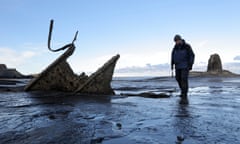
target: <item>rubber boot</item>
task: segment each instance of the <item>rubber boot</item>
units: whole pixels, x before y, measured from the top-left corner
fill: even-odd
[[[181,91],[181,94],[178,96],[182,98],[184,95]]]
[[[184,105],[188,105],[189,104],[188,99],[186,94],[183,94],[179,103],[180,104]]]

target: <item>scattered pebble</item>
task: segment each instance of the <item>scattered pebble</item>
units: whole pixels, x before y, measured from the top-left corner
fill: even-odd
[[[184,136],[182,134],[181,136],[177,136],[177,140],[180,142],[184,141]]]
[[[90,144],[101,144],[104,139],[103,137],[99,137],[99,138],[92,139]]]
[[[55,119],[57,118],[53,115],[49,115],[48,118],[51,119]]]
[[[116,127],[117,126],[119,130],[123,128],[122,127],[121,123],[116,123]]]

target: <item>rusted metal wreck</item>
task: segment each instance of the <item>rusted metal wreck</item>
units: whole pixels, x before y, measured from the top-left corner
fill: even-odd
[[[52,63],[35,78],[28,83],[25,88],[25,91],[42,90],[55,90],[60,91],[80,93],[93,94],[114,94],[111,84],[113,74],[116,63],[120,56],[118,55],[114,56],[101,67],[94,73],[92,75],[88,76],[83,73],[79,75],[76,75],[71,68],[66,59],[74,53],[75,47],[74,43],[76,40],[78,32],[76,32],[75,36],[72,43],[66,45],[61,48],[55,50],[51,49],[50,45],[51,41],[53,25],[53,20],[51,20],[49,31],[48,42],[48,47],[50,51],[55,52],[67,49],[63,54]]]

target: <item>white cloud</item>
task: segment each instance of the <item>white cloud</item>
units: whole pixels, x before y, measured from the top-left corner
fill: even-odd
[[[133,66],[129,67],[121,68],[115,70],[115,76],[169,76],[170,74],[170,65],[168,64],[159,64],[155,65],[147,64],[144,66]]]
[[[31,58],[36,55],[36,52],[32,51],[27,51],[19,52],[15,50],[8,48],[0,48],[0,63],[4,63],[5,64],[9,67],[11,67],[15,68]]]
[[[201,48],[207,47],[205,46],[208,44],[208,40],[204,40],[202,41],[201,41],[197,43],[196,42],[196,47]]]
[[[88,74],[94,72],[99,68],[114,55],[109,55],[93,57],[82,56],[74,55],[73,53],[73,57],[72,55],[68,60],[69,63],[71,67],[75,73],[79,73],[84,72]]]
[[[30,58],[36,55],[36,53],[32,51],[26,51],[22,53],[22,57],[26,59],[29,58]]]
[[[234,60],[240,60],[240,56],[236,56],[235,55]]]
[[[144,66],[149,63],[151,64],[168,63],[170,62],[170,53],[165,51],[161,52],[162,51],[156,52],[149,52],[147,51],[143,53],[137,53],[139,52],[133,53],[129,53],[121,54],[121,57],[119,61],[118,66],[119,68],[133,66]]]
[[[136,52],[134,53],[120,53],[120,58],[117,63],[116,65],[116,69],[124,68],[133,66],[142,67],[146,66],[146,64],[152,64],[150,65],[168,63],[170,62],[170,54],[166,52],[146,52],[144,53]],[[94,57],[86,57],[74,55],[69,60],[69,62],[74,71],[75,72],[79,73],[80,72],[93,72],[95,71],[111,58],[113,56],[117,54],[118,53],[114,53],[112,54],[101,55]]]

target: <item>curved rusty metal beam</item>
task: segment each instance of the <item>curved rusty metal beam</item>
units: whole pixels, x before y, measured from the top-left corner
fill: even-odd
[[[55,20],[51,20],[50,23],[49,31],[48,40],[48,48],[50,51],[55,52],[66,49],[67,48],[69,48],[73,46],[75,41],[76,41],[78,33],[78,31],[76,32],[73,40],[72,43],[68,44],[67,44],[64,46],[60,48],[56,49],[55,50],[51,48],[51,42],[52,32],[54,21]]]

